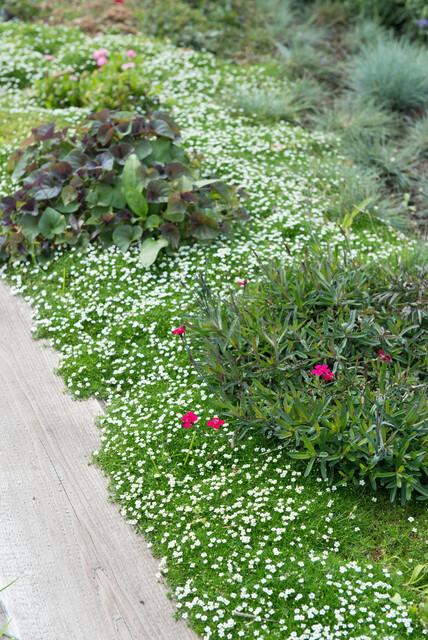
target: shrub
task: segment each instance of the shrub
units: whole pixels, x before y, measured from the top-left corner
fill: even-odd
[[[227,301],[218,300],[203,281],[199,296],[198,315],[189,321],[187,335],[194,336],[192,360],[218,400],[219,415],[230,418],[239,438],[254,430],[282,439],[287,455],[306,462],[306,476],[315,465],[324,477],[359,484],[368,480],[373,488],[385,486],[393,502],[399,495],[403,504],[413,496],[428,498],[428,358],[427,339],[428,317],[427,297],[428,267],[413,268],[404,264],[394,268],[386,264],[367,265],[336,254],[324,255],[314,247],[304,258],[301,264],[290,268],[271,266],[259,281],[245,285],[243,295],[234,295]]]
[[[108,246],[114,244],[123,250],[142,239],[141,253],[144,264],[152,263],[163,247],[177,248],[183,239],[210,240],[227,231],[231,220],[243,217],[244,211],[238,204],[236,189],[216,179],[201,180],[179,142],[179,129],[166,113],[158,112],[140,117],[128,112],[112,112],[105,110],[89,117],[78,138],[65,130],[56,132],[50,124],[33,129],[32,136],[14,158],[14,177],[23,182],[18,191],[0,200],[0,259],[15,258],[20,256],[46,254],[58,246],[81,246],[97,240]]]
[[[41,11],[38,0],[0,0],[0,20],[9,20],[14,19],[29,20],[33,20],[39,16]]]
[[[134,65],[125,54],[119,54],[111,57],[106,65],[100,68],[78,74],[72,69],[54,74],[47,75],[35,83],[35,90],[37,99],[41,106],[51,109],[73,107],[89,107],[96,112],[105,108],[113,110],[136,108],[143,110],[152,109],[159,103],[153,92],[149,89],[147,81],[142,78],[141,73]]]
[[[428,76],[426,72],[428,64],[428,53],[417,46],[407,42],[388,39],[384,39],[355,57],[350,70],[352,87],[356,92],[360,100],[375,100],[380,104],[392,109],[400,110],[425,109],[428,105]]]
[[[232,57],[237,54],[269,51],[272,45],[268,35],[259,25],[259,14],[255,0],[206,0],[196,3],[189,0],[144,0],[141,4],[142,9],[141,14],[143,31],[158,37],[169,37],[174,44],[209,51],[224,57]]]

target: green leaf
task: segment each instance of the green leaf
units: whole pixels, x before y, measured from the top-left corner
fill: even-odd
[[[181,222],[183,221],[185,217],[185,213],[184,212],[176,211],[170,211],[167,209],[164,214],[164,218],[168,221],[178,223],[176,222]]]
[[[135,150],[137,157],[141,160],[142,160],[147,157],[152,153],[152,146],[149,140],[144,139],[139,141],[135,144]]]
[[[138,158],[134,153],[127,158],[122,175],[122,192],[128,205],[134,213],[143,219],[147,216],[148,208],[148,204],[146,199],[142,193],[144,182],[143,184],[141,169],[142,169],[141,164]]]
[[[151,141],[151,147],[150,162],[154,161],[162,163],[165,163],[171,160],[171,150],[172,144],[170,140],[155,139],[157,140]]]
[[[63,233],[66,227],[66,221],[64,216],[54,209],[49,206],[44,212],[41,217],[38,226],[39,231],[45,238],[49,239],[53,239],[57,235]]]
[[[66,205],[62,203],[62,202],[58,200],[55,204],[56,209],[61,213],[68,214],[76,212],[79,208],[81,203],[77,202],[70,202],[70,203]]]
[[[39,233],[38,223],[38,219],[36,217],[28,214],[22,216],[20,223],[22,228],[22,233],[27,240],[31,243],[33,243]]]
[[[125,224],[121,224],[116,227],[113,233],[113,243],[117,246],[124,252],[128,249],[131,244],[137,241],[141,238],[142,232],[142,227]]]
[[[354,220],[360,213],[364,211],[371,202],[373,198],[366,198],[352,210],[347,212],[343,218],[341,224],[342,228],[347,231],[352,227]]]
[[[78,194],[77,190],[72,186],[68,185],[63,188],[61,195],[62,202],[67,206],[71,203],[76,201]]]
[[[140,254],[140,261],[143,266],[148,267],[152,265],[156,260],[159,253],[161,249],[169,245],[167,239],[162,237],[156,240],[152,238],[147,238],[142,244]]]
[[[146,220],[145,227],[149,229],[153,229],[159,227],[162,221],[161,217],[155,214],[150,214]]]

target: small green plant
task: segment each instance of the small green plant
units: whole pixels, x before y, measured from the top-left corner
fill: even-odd
[[[106,108],[111,110],[132,109],[146,110],[154,108],[159,104],[154,91],[142,77],[141,72],[125,55],[118,54],[110,57],[109,61],[102,68],[98,68],[78,74],[74,69],[46,75],[35,83],[35,92],[37,100],[41,106],[51,109],[73,107],[87,107],[94,111]]]
[[[26,20],[33,20],[39,16],[41,12],[40,3],[36,0],[2,0],[0,3],[0,19],[7,20],[15,19]]]
[[[83,246],[98,240],[107,246],[113,244],[124,250],[141,240],[141,260],[147,266],[154,262],[161,248],[176,249],[184,239],[211,240],[226,232],[233,220],[244,218],[245,212],[239,204],[236,189],[215,178],[201,179],[179,142],[179,128],[165,112],[142,115],[104,110],[89,117],[78,138],[66,130],[58,131],[50,124],[34,129],[30,138],[13,158],[14,176],[22,186],[14,193],[0,200],[0,258],[5,259],[29,255],[46,255],[56,247]]]
[[[199,297],[199,316],[190,320],[188,335],[194,336],[192,361],[218,398],[219,412],[236,426],[237,438],[255,430],[282,439],[290,456],[306,462],[306,476],[315,466],[325,478],[386,487],[392,501],[400,497],[402,504],[414,497],[428,499],[428,358],[427,339],[428,317],[428,272],[426,266],[412,269],[405,265],[392,268],[385,264],[368,265],[337,255],[320,255],[320,249],[312,248],[297,269],[272,266],[257,283],[243,283],[243,294],[224,301],[215,298],[204,282]]]
[[[297,80],[288,87],[282,89],[270,90],[254,89],[242,87],[235,92],[233,98],[234,104],[241,109],[244,114],[250,117],[258,119],[279,120],[294,122],[301,120],[308,112],[314,111],[322,98],[322,91],[318,83],[305,78]]]
[[[329,202],[328,212],[327,214],[330,219],[343,226],[345,220],[352,218],[352,228],[355,229],[362,226],[376,226],[376,221],[379,220],[402,231],[408,231],[411,225],[402,199],[398,197],[393,198],[386,191],[377,171],[370,168],[357,165],[345,159],[342,164],[336,162],[332,165],[322,161],[317,168],[316,175],[320,181]]]
[[[380,39],[375,45],[366,49],[354,58],[350,70],[350,83],[360,100],[374,100],[380,104],[394,110],[404,111],[425,109],[428,105],[428,77],[426,73],[428,62],[428,53],[421,48],[404,40],[400,41],[387,38],[382,41]]]
[[[408,129],[406,138],[404,143],[410,155],[412,156],[414,160],[422,160],[428,158],[428,115],[426,115],[415,122],[414,122],[412,126]]]
[[[191,47],[200,50],[210,51],[224,57],[232,57],[238,54],[242,56],[247,51],[251,55],[255,52],[265,53],[271,49],[272,43],[268,35],[259,25],[260,17],[255,0],[206,0],[202,2],[194,2],[190,0],[168,0],[156,1],[142,0],[140,13],[142,28],[145,32],[158,37],[166,37],[179,46]]]
[[[398,128],[397,115],[381,107],[372,100],[361,102],[355,99],[355,95],[349,94],[336,101],[326,109],[313,118],[315,124],[324,130],[336,133],[342,138],[345,149],[356,140],[362,140],[369,144],[375,142],[384,142],[393,136]]]

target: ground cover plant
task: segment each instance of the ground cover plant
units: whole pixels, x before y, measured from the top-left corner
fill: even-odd
[[[53,123],[32,129],[32,135],[13,156],[14,178],[21,181],[20,189],[0,200],[0,258],[15,258],[19,256],[46,254],[59,246],[83,246],[90,242],[101,241],[105,247],[114,244],[124,250],[141,239],[141,258],[147,266],[154,261],[162,247],[177,249],[183,238],[191,237],[202,240],[213,239],[226,230],[232,219],[244,216],[244,208],[240,207],[233,188],[219,180],[198,178],[191,166],[190,160],[179,143],[179,128],[165,112],[148,112],[141,116],[106,109],[90,116],[80,130],[77,138],[65,129],[56,132]]]
[[[310,247],[298,269],[270,267],[254,285],[243,281],[244,295],[221,301],[213,295],[207,282],[202,281],[198,308],[200,313],[190,325],[189,355],[197,371],[218,400],[218,411],[234,424],[238,438],[255,431],[283,440],[291,458],[306,461],[305,477],[315,468],[325,480],[351,483],[368,482],[372,488],[386,487],[392,501],[399,498],[403,504],[416,495],[420,499],[428,499],[428,411],[427,396],[428,346],[427,342],[428,282],[426,269],[360,264],[346,255],[323,255],[316,247]]]
[[[305,478],[302,463],[285,460],[284,444],[257,434],[233,443],[235,424],[220,413],[212,390],[196,376],[183,343],[183,316],[195,311],[199,277],[205,274],[215,295],[247,294],[243,282],[256,283],[262,267],[276,259],[284,266],[298,265],[310,237],[315,236],[322,251],[347,246],[352,256],[372,262],[388,260],[406,245],[411,253],[415,243],[380,220],[360,199],[342,208],[331,201],[340,197],[344,182],[333,172],[340,155],[333,138],[279,121],[259,121],[238,112],[229,99],[235,86],[276,88],[278,80],[265,66],[237,67],[204,54],[134,37],[105,36],[83,40],[77,51],[69,34],[56,34],[56,60],[45,60],[37,73],[41,60],[35,53],[53,30],[37,26],[33,44],[25,25],[11,25],[1,31],[5,40],[27,38],[22,46],[30,85],[19,89],[9,84],[0,106],[13,114],[17,129],[9,134],[7,120],[1,131],[0,189],[4,196],[18,187],[6,167],[17,135],[45,115],[77,129],[88,113],[71,108],[43,111],[33,85],[52,62],[58,72],[70,65],[82,74],[93,61],[93,52],[105,47],[109,52],[138,51],[144,63],[135,62],[142,78],[159,87],[160,102],[168,104],[183,136],[183,148],[200,162],[204,176],[214,174],[245,189],[250,218],[246,225],[237,225],[235,234],[206,244],[182,244],[172,256],[161,255],[151,268],[142,267],[137,246],[123,253],[116,247],[58,248],[48,261],[26,261],[2,267],[2,275],[37,308],[35,334],[50,338],[62,355],[61,372],[76,398],[96,395],[106,400],[106,413],[101,422],[102,446],[95,458],[106,472],[123,513],[146,537],[161,558],[159,572],[168,583],[180,614],[207,640],[246,638],[349,640],[423,638],[426,634],[427,540],[428,516],[425,504],[412,501],[404,507],[390,504],[385,491],[371,492],[362,478],[358,486],[329,485],[317,472]]]

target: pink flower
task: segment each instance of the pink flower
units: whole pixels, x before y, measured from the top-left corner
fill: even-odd
[[[184,428],[188,429],[199,420],[199,417],[192,411],[190,411],[185,414],[181,418],[183,425]]]
[[[238,286],[242,287],[246,287],[248,283],[248,280],[246,279],[241,280],[237,281]]]
[[[124,70],[130,69],[136,66],[135,65],[133,62],[128,62],[121,65],[121,69]]]
[[[99,68],[100,67],[101,67],[108,63],[108,59],[106,57],[102,56],[99,56],[96,61]]]
[[[134,50],[131,49],[126,51],[126,55],[130,58],[135,58],[137,56],[137,52]]]
[[[383,362],[390,363],[392,359],[390,355],[386,353],[381,349],[378,352],[378,356],[381,361]]]
[[[124,0],[114,0],[114,3],[117,4],[124,4]]]
[[[330,381],[334,379],[334,373],[332,372],[327,364],[318,364],[311,370],[311,375],[321,377],[326,381]]]
[[[207,421],[207,426],[211,427],[217,430],[218,429],[225,424],[225,421],[216,416]]]
[[[93,53],[93,57],[96,61],[97,60],[102,57],[106,59],[109,55],[109,53],[107,49],[103,48],[100,49],[96,50]]]
[[[172,330],[172,333],[175,335],[184,335],[186,331],[186,329],[185,325],[182,325]]]
[[[55,56],[51,54],[46,54],[45,57],[46,60],[51,61],[55,60]]]

